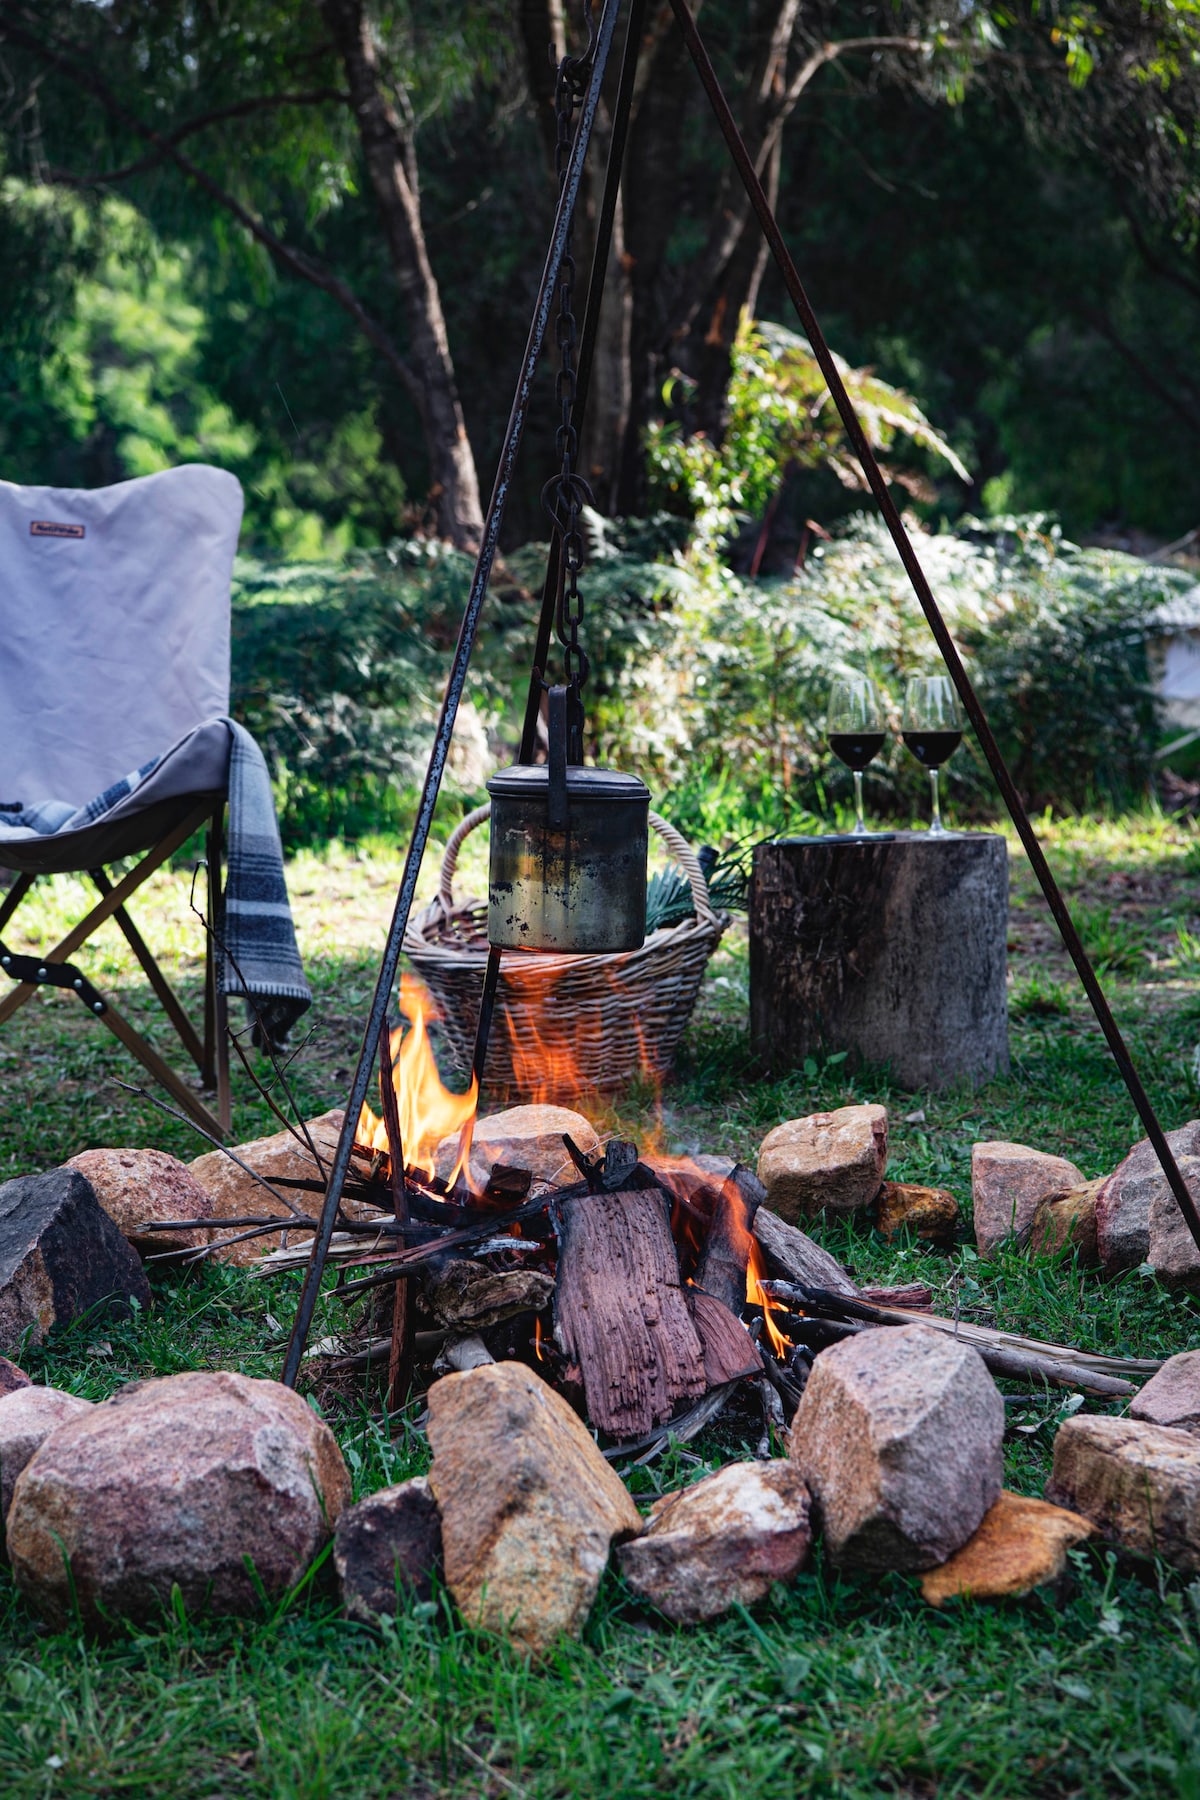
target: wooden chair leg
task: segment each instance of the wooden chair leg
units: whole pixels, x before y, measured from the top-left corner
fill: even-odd
[[[105,1009],[98,1017],[126,1048],[173,1097],[182,1111],[210,1137],[221,1142],[225,1131],[220,1122],[154,1048],[106,998]]]
[[[179,1000],[125,908],[120,907],[113,916],[186,1050],[203,1075],[205,1067],[205,1048]],[[112,884],[103,870],[92,870],[91,878],[102,896],[111,892]]]
[[[221,961],[218,941],[221,929],[221,915],[224,806],[223,801],[214,812],[209,823],[206,849],[207,863],[207,935],[205,1021],[205,1086],[217,1085],[218,1113],[223,1133],[229,1130],[231,1120],[231,1098],[227,1000],[221,984]]]

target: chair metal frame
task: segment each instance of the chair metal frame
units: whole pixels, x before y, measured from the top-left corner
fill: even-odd
[[[105,1025],[204,1132],[220,1142],[229,1130],[231,1116],[227,1000],[220,984],[219,933],[226,796],[222,793],[180,797],[172,824],[130,869],[113,879],[105,866],[55,872],[86,872],[101,898],[44,957],[18,956],[0,945],[0,972],[8,973],[18,984],[0,1003],[0,1028],[34,997],[40,987],[57,986],[75,991],[95,1018]],[[205,829],[207,880],[204,1009],[202,1033],[198,1032],[127,910],[126,901],[200,829]],[[217,1092],[215,1114],[135,1026],[87,978],[70,959],[109,918],[115,920],[188,1055],[197,1066],[203,1088]],[[20,872],[0,902],[0,934],[5,929],[44,871]]]

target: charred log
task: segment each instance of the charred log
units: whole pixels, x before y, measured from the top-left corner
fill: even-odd
[[[687,1307],[663,1195],[655,1189],[596,1195],[557,1207],[559,1247],[555,1300],[556,1338],[568,1361],[580,1369],[591,1424],[618,1439],[639,1438],[668,1420],[682,1403],[698,1399],[707,1388],[702,1347]]]

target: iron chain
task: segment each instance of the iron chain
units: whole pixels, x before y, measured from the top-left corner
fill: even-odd
[[[576,468],[579,446],[574,414],[577,391],[576,361],[578,333],[574,310],[575,263],[569,242],[562,262],[558,287],[555,338],[560,358],[554,389],[560,417],[556,435],[557,473],[546,486],[544,502],[561,540],[558,593],[556,600],[556,632],[562,647],[568,699],[568,753],[571,763],[582,762],[583,711],[582,690],[588,678],[589,660],[578,636],[583,619],[583,603],[578,580],[585,556],[581,520],[583,507],[593,500],[589,486]],[[574,117],[580,94],[586,84],[588,57],[564,57],[558,65],[555,98],[556,128],[556,167],[560,195],[565,184],[573,138]]]

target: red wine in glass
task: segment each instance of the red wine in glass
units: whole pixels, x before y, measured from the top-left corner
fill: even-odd
[[[878,692],[873,682],[863,676],[835,681],[831,687],[827,718],[827,735],[831,750],[853,772],[856,818],[854,836],[868,836],[863,814],[862,772],[883,746],[886,738],[886,723]]]
[[[829,744],[834,755],[846,766],[853,771],[860,772],[864,770],[884,746],[886,735],[884,731],[851,733],[830,731]]]
[[[956,691],[947,676],[915,677],[907,685],[901,732],[906,747],[929,772],[931,789],[932,815],[929,830],[934,835],[944,833],[940,810],[939,770],[959,746],[963,732],[963,718]]]
[[[903,730],[902,735],[905,744],[923,766],[931,770],[940,769],[958,747],[963,735],[960,730]]]

